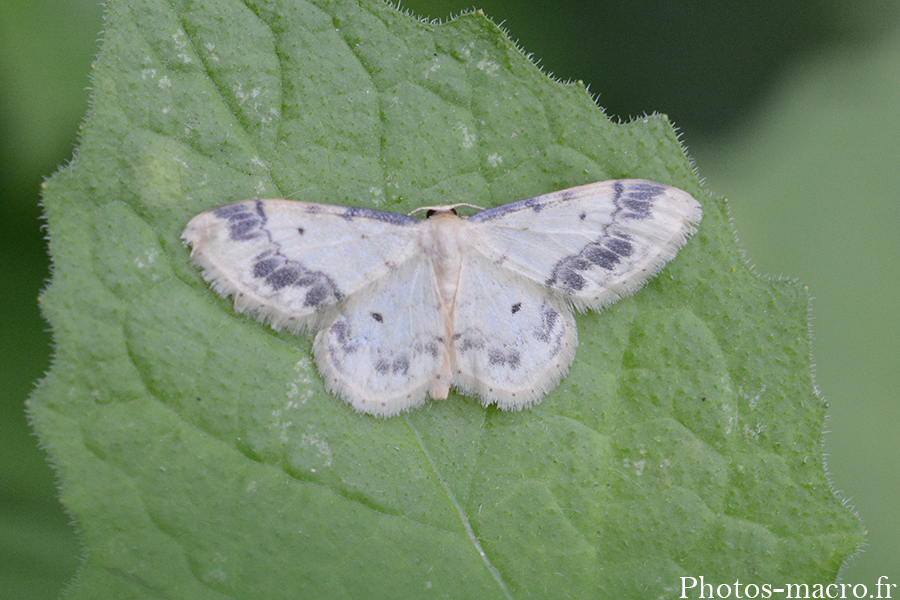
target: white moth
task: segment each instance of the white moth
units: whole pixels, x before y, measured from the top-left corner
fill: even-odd
[[[573,361],[578,339],[572,310],[599,309],[638,289],[677,253],[702,217],[699,205],[687,192],[650,181],[622,180],[589,184],[495,207],[462,219],[451,206],[429,207],[427,219],[376,210],[285,200],[245,200],[199,214],[187,225],[182,238],[192,247],[191,259],[219,295],[234,296],[235,309],[292,333],[315,332],[314,355],[328,390],[346,400],[358,411],[386,417],[423,404],[426,398],[447,399],[450,387],[506,410],[518,410],[533,404],[557,385]]]

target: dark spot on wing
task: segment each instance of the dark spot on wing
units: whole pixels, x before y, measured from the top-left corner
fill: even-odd
[[[485,346],[485,341],[482,339],[474,339],[470,336],[461,337],[464,335],[462,334],[456,334],[454,337],[455,340],[463,339],[457,348],[460,353],[464,353],[470,350],[482,350]]]
[[[252,266],[252,273],[254,277],[261,279],[274,290],[278,291],[290,286],[307,289],[304,306],[317,308],[336,302],[344,297],[332,279],[322,272],[310,270],[298,261],[289,259],[280,252],[280,247],[275,243],[276,250],[269,250],[257,256]]]
[[[326,352],[330,358],[337,371],[343,373],[343,367],[342,362],[339,357],[337,353],[337,348],[332,344],[326,344]]]
[[[517,302],[512,305],[511,309],[511,313],[514,314],[518,313],[520,311],[522,304],[521,302]]]
[[[562,286],[565,290],[570,292],[579,291],[583,288],[586,283],[586,281],[583,276],[571,270],[566,270],[561,273],[559,277],[555,275],[548,281],[548,285],[552,285],[559,281],[561,282]]]
[[[377,374],[384,376],[391,375],[391,374],[404,376],[408,375],[410,364],[409,358],[404,353],[399,356],[392,359],[380,357],[375,362],[374,367]]]
[[[352,329],[349,322],[346,317],[342,317],[333,323],[329,330],[329,334],[337,343],[345,354],[354,354],[358,349],[360,344],[360,340],[354,337]]]
[[[418,223],[418,220],[406,215],[384,211],[375,210],[366,208],[350,207],[345,210],[341,216],[346,220],[350,221],[358,217],[376,220],[396,225],[403,226],[414,225]]]
[[[540,212],[543,207],[540,202],[538,202],[536,198],[532,198],[526,199],[522,201],[523,205],[529,208],[535,212]]]
[[[266,258],[268,259],[258,260],[253,266],[253,276],[257,278],[262,278],[266,277],[275,271],[278,266],[279,266],[280,262],[277,258]]]
[[[407,376],[409,369],[409,360],[407,356],[403,355],[394,360],[392,367],[393,374]]]
[[[550,278],[544,283],[548,286],[555,287],[569,293],[580,291],[586,285],[587,281],[582,272],[598,267],[609,272],[618,266],[622,259],[632,255],[635,249],[628,235],[620,232],[612,232],[604,235],[594,242],[588,244],[579,252],[560,259],[553,268]]]
[[[521,354],[516,350],[510,350],[507,356],[507,361],[511,369],[516,370],[521,366]]]
[[[326,304],[329,299],[333,298],[337,299],[337,290],[334,288],[329,279],[325,278],[326,280],[313,285],[307,292],[304,302],[304,307],[313,307],[317,308]]]
[[[543,205],[534,197],[505,204],[479,212],[469,218],[469,222],[481,222],[490,221],[520,210],[529,209],[535,212],[539,212],[543,209]]]
[[[488,352],[489,363],[493,366],[498,366],[502,365],[506,363],[506,358],[505,354],[501,350],[493,349]]]
[[[633,253],[634,249],[630,236],[624,233],[620,233],[611,237],[605,241],[606,247],[620,256],[629,256]]]
[[[561,317],[560,313],[550,306],[542,305],[540,312],[541,318],[541,323],[533,332],[535,338],[551,346],[550,357],[557,356],[561,353],[564,345],[567,328],[567,323]]]
[[[383,318],[381,314],[379,313],[373,312],[372,311],[371,316],[375,321],[381,323],[383,322]]]
[[[540,312],[541,323],[533,329],[533,336],[540,341],[546,343],[551,343],[551,337],[559,319],[559,313],[551,307],[546,305],[541,305]]]
[[[521,355],[519,351],[515,349],[511,349],[506,351],[499,349],[491,349],[488,354],[488,359],[491,366],[499,367],[500,366],[508,366],[510,369],[515,370],[521,366]]]
[[[265,229],[266,217],[261,202],[257,200],[253,206],[249,205],[245,202],[235,203],[218,208],[213,211],[216,216],[228,222],[230,238],[235,241],[245,241],[255,239],[268,233]]]
[[[290,265],[286,265],[269,273],[265,278],[267,283],[277,291],[297,281],[301,275],[300,269]],[[257,271],[254,264],[254,272]]]
[[[272,235],[266,227],[267,219],[263,202],[258,200],[252,203],[243,202],[227,205],[214,210],[215,215],[227,221],[229,228],[229,236],[234,241],[255,241],[258,245],[260,237],[270,241],[270,247],[256,256],[251,267],[253,277],[261,279],[276,292],[288,287],[308,288],[303,306],[318,308],[339,301],[343,296],[334,281],[323,272],[310,270],[299,261],[289,259],[281,250],[281,246],[272,240]],[[307,207],[308,212],[318,212],[318,207],[311,205]],[[299,227],[297,231],[302,236],[305,232],[304,228]]]
[[[604,244],[593,244],[586,246],[582,253],[589,264],[588,267],[595,265],[607,270],[613,270],[623,257],[629,257],[634,251],[632,243],[626,239],[619,237],[613,237],[604,241]]]
[[[581,212],[578,219],[582,221],[586,219],[586,214],[585,212]]]
[[[614,215],[614,219],[620,217],[643,220],[651,217],[652,206],[655,201],[665,190],[664,186],[650,182],[632,183],[626,188],[622,181],[617,181],[614,185],[615,196],[613,202],[617,209],[616,213],[622,213]]]
[[[440,346],[432,341],[427,342],[417,342],[412,347],[415,355],[428,354],[433,358],[437,358]],[[442,341],[441,337],[436,339]]]

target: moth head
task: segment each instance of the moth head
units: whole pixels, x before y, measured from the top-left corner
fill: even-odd
[[[446,205],[426,206],[415,209],[408,214],[411,216],[424,211],[426,215],[426,219],[434,216],[449,215],[458,215],[456,209],[460,207],[466,207],[475,209],[479,211],[484,210],[484,208],[476,205],[465,203],[455,203],[457,204]]]

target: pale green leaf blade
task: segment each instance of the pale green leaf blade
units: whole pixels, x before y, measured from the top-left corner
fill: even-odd
[[[663,115],[623,124],[609,123],[580,85],[552,82],[521,54],[494,24],[475,12],[443,25],[420,22],[379,2],[110,2],[104,47],[95,69],[93,105],[77,159],[49,183],[45,198],[56,272],[42,302],[58,343],[54,369],[31,402],[31,418],[60,471],[63,499],[76,518],[87,559],[71,596],[280,597],[595,597],[604,590],[623,598],[667,594],[686,576],[829,581],[860,541],[859,525],[833,495],[824,476],[819,436],[825,408],[814,393],[809,368],[805,293],[797,284],[761,282],[744,267],[720,203],[706,196]],[[405,211],[422,205],[454,201],[492,205],[588,182],[638,176],[682,187],[705,203],[701,231],[663,272],[635,297],[579,318],[580,349],[569,376],[533,410],[506,414],[456,395],[399,418],[380,420],[359,414],[326,392],[310,358],[310,340],[279,333],[234,312],[230,302],[216,297],[192,266],[178,236],[193,214],[230,201],[252,197],[286,197]]]

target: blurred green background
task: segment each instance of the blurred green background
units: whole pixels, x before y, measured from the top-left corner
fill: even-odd
[[[763,2],[707,0],[669,1],[490,0],[477,4],[557,78],[584,80],[610,116],[625,120],[654,111],[666,113],[677,126],[700,174],[713,192],[728,197],[742,247],[758,273],[797,278],[809,286],[813,297],[813,346],[819,389],[830,405],[825,448],[834,485],[860,514],[869,533],[868,549],[848,563],[842,580],[872,587],[880,575],[900,584],[900,434],[900,249],[900,4],[896,1],[786,0]],[[0,296],[0,526],[0,598],[55,598],[78,568],[80,549],[71,520],[57,501],[53,472],[26,422],[23,405],[34,383],[49,367],[51,339],[35,300],[49,272],[39,207],[39,183],[72,157],[78,126],[87,111],[90,64],[98,50],[102,20],[101,5],[91,0],[6,0],[0,26],[0,279],[6,283]],[[473,7],[467,0],[408,0],[401,7],[436,19]]]

